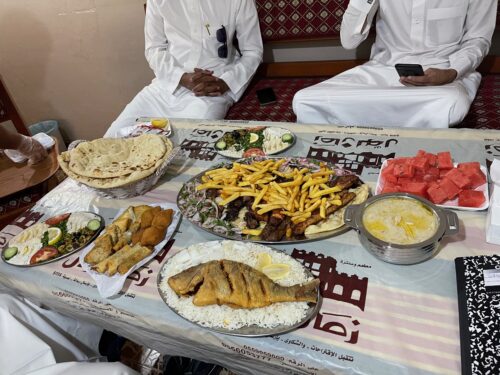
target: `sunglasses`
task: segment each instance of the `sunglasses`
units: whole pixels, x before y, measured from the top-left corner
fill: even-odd
[[[223,43],[223,45],[218,48],[218,57],[221,58],[227,58],[228,56],[227,35],[225,27],[222,24],[221,28],[216,31],[216,37],[218,42]]]

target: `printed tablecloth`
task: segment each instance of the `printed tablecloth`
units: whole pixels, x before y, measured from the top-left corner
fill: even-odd
[[[95,323],[163,353],[192,357],[221,364],[240,374],[273,374],[280,373],[303,374],[455,374],[460,372],[460,347],[454,259],[461,256],[499,253],[500,247],[485,242],[486,212],[458,212],[461,228],[459,234],[442,242],[441,250],[433,259],[414,266],[398,266],[385,263],[375,258],[362,247],[354,231],[321,241],[274,247],[291,254],[322,280],[323,303],[320,312],[308,325],[288,334],[263,338],[244,338],[221,335],[199,327],[180,318],[165,305],[157,291],[157,272],[165,259],[191,244],[214,240],[218,238],[197,228],[183,219],[177,233],[162,252],[149,264],[131,275],[120,296],[109,299],[101,299],[92,280],[80,267],[77,254],[56,262],[35,268],[17,268],[0,261],[0,288],[10,289],[63,313]],[[335,163],[358,174],[374,188],[383,160],[397,156],[413,156],[420,149],[435,152],[450,150],[456,162],[477,161],[489,166],[495,157],[500,157],[500,133],[493,131],[461,130],[429,130],[320,126],[285,123],[273,123],[291,130],[298,136],[296,144],[283,155],[306,156]],[[175,203],[177,194],[183,183],[196,174],[225,159],[213,151],[213,145],[227,129],[248,124],[240,122],[217,122],[173,120],[173,142],[182,147],[183,153],[175,159],[156,188],[144,196],[125,200],[112,200],[99,197],[68,179],[39,202],[32,211],[4,229],[0,234],[0,247],[21,230],[47,215],[76,210],[91,210],[99,213],[109,222],[119,209],[134,204],[166,201]]]

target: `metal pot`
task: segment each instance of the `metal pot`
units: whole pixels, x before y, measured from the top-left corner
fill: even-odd
[[[348,206],[346,209],[344,219],[346,225],[356,230],[358,233],[360,241],[367,250],[380,259],[389,263],[405,265],[420,263],[434,256],[438,251],[440,242],[443,237],[457,234],[459,230],[459,223],[457,213],[448,210],[439,208],[430,202],[420,197],[406,193],[391,193],[374,196],[370,198],[362,204]],[[393,199],[396,198],[417,201],[425,206],[433,213],[438,222],[438,226],[436,232],[428,239],[419,243],[408,245],[393,244],[382,240],[373,236],[365,227],[363,223],[363,218],[366,208],[372,204],[381,200]]]

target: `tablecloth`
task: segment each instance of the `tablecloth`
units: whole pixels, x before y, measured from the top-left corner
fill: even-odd
[[[322,307],[319,313],[308,325],[288,334],[262,338],[245,338],[222,335],[199,327],[178,316],[165,305],[157,291],[157,272],[165,259],[191,244],[214,240],[218,237],[200,230],[184,219],[167,247],[150,263],[132,274],[120,295],[107,300],[100,298],[92,279],[79,267],[77,254],[53,263],[34,268],[19,268],[0,262],[0,284],[70,316],[88,320],[161,352],[192,357],[221,364],[240,374],[273,374],[280,373],[303,374],[454,374],[460,372],[460,347],[454,258],[461,256],[499,253],[500,247],[485,242],[486,211],[467,212],[459,211],[460,234],[442,241],[440,252],[431,260],[413,266],[399,266],[385,263],[375,258],[362,247],[354,231],[320,241],[274,247],[290,254],[309,268],[324,282]],[[282,155],[311,157],[335,163],[357,174],[373,188],[384,160],[398,156],[413,156],[420,148],[430,152],[451,151],[455,162],[476,161],[489,166],[495,157],[500,157],[500,133],[493,131],[463,130],[424,130],[412,129],[321,126],[286,123],[268,124],[285,127],[297,134],[297,143]],[[123,200],[113,200],[102,198],[68,179],[38,203],[33,210],[5,228],[0,234],[1,247],[15,234],[43,217],[71,210],[91,210],[99,213],[109,222],[120,208],[136,203],[175,202],[177,193],[185,181],[214,164],[225,160],[214,151],[213,145],[228,128],[248,125],[243,122],[224,122],[172,120],[173,128],[172,141],[183,148],[183,153],[176,158],[158,185],[144,196]]]

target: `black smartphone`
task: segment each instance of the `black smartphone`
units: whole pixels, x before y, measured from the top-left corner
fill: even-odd
[[[400,77],[415,76],[423,76],[424,72],[422,66],[418,64],[396,64],[395,67]]]
[[[256,91],[256,94],[260,105],[265,105],[276,102],[277,100],[276,96],[273,89],[270,87],[262,89]]]

